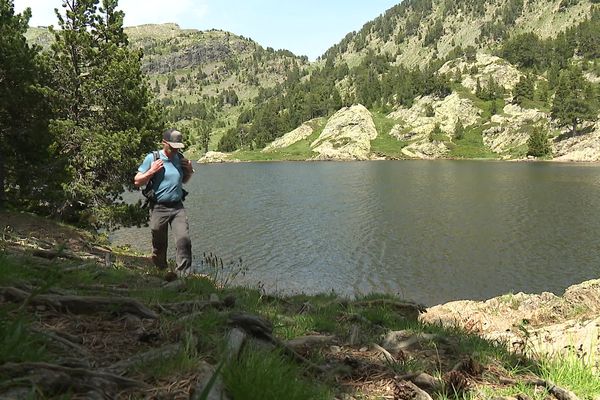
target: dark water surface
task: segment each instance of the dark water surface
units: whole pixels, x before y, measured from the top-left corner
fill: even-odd
[[[261,281],[269,291],[316,293],[332,290],[350,296],[375,292],[392,293],[430,305],[458,299],[484,299],[510,292],[536,293],[549,291],[559,294],[569,285],[600,276],[600,165],[466,161],[380,161],[373,162],[258,163],[195,165],[196,174],[187,186],[190,193],[186,205],[190,219],[193,248],[199,266],[202,252],[213,252],[227,261],[241,259],[249,271],[239,282],[255,286]],[[150,228],[120,230],[113,235],[112,241],[150,252]]]

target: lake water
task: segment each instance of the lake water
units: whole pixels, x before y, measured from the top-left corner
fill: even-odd
[[[569,285],[600,276],[600,166],[576,164],[469,161],[378,161],[374,162],[304,162],[195,165],[196,174],[186,188],[191,192],[186,201],[196,267],[200,267],[203,252],[212,252],[228,263],[240,259],[249,272],[237,282],[285,293],[310,293],[334,291],[342,295],[351,296],[377,292],[391,293],[429,305],[460,299],[484,299],[511,292],[538,293],[548,291],[560,294]],[[115,232],[112,239],[115,244],[131,244],[134,248],[150,252],[150,228],[128,228]]]

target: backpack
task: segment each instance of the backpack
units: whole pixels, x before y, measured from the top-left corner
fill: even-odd
[[[144,205],[143,203],[142,208],[146,208],[150,204],[156,203],[156,195],[153,187],[154,181],[154,176],[147,182],[146,187],[142,189],[142,194],[145,198]],[[158,151],[153,151],[153,162],[159,159],[160,156]]]

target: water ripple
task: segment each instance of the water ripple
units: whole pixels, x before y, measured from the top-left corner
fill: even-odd
[[[350,296],[376,291],[393,293],[429,304],[464,298],[481,299],[512,291],[560,291],[570,284],[598,276],[600,260],[600,218],[594,218],[600,205],[600,181],[597,167],[558,164],[435,161],[428,162],[294,163],[197,166],[197,174],[191,182],[187,204],[193,246],[196,256],[210,251],[227,261],[241,258],[250,269],[242,283],[256,285],[259,281],[272,291],[315,293],[332,290]],[[147,229],[122,229],[111,237],[116,244],[129,244],[148,252],[151,240]]]

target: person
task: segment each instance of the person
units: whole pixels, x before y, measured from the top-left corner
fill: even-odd
[[[155,266],[162,270],[167,269],[168,229],[169,225],[175,237],[176,249],[176,263],[178,272],[188,272],[191,267],[192,257],[188,218],[183,204],[184,192],[182,184],[188,182],[193,172],[191,161],[187,159],[178,151],[184,148],[183,137],[182,133],[174,129],[169,129],[163,133],[162,147],[156,160],[154,153],[149,153],[139,167],[134,179],[135,186],[139,187],[150,182],[154,191],[155,197],[150,203],[150,226],[152,234],[152,260]]]

